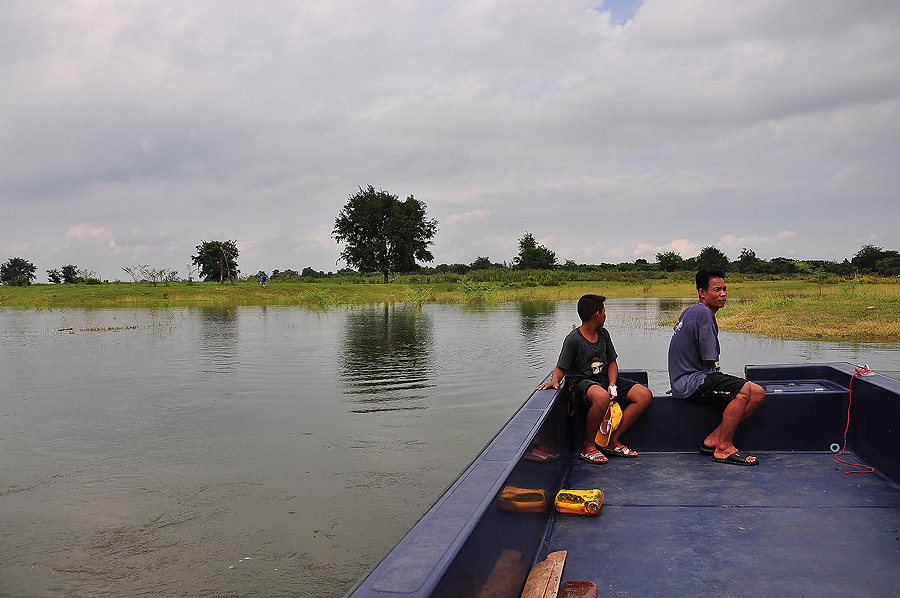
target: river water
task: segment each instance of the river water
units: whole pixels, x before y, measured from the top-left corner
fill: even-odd
[[[53,310],[0,309],[0,597],[107,596],[293,596],[340,597],[394,545],[524,401],[553,367],[563,337],[577,320],[573,302],[472,307],[453,305],[386,305],[314,310],[292,307]],[[844,343],[769,340],[747,334],[721,334],[723,370],[741,375],[744,364],[847,361],[895,376],[900,372],[900,344]],[[622,368],[647,369],[654,392],[667,391],[666,352],[671,329],[658,324],[687,305],[689,300],[621,299],[607,301],[608,322]]]

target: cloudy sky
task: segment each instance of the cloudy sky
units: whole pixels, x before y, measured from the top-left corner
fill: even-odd
[[[0,6],[0,260],[21,256],[36,264],[41,282],[47,269],[72,263],[108,280],[129,279],[121,268],[143,264],[186,272],[190,257],[200,240],[238,239],[242,272],[292,268],[338,269],[340,248],[331,237],[335,218],[348,197],[366,185],[422,200],[440,226],[432,247],[436,264],[511,260],[526,230],[563,260],[590,263],[630,261],[674,249],[686,258],[713,244],[734,260],[744,246],[766,260],[778,256],[843,260],[867,243],[900,250],[900,4],[894,0],[851,2],[844,0],[480,0],[433,2],[409,0],[321,0],[61,1],[6,0]]]

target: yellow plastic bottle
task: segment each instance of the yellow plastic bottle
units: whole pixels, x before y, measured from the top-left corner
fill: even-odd
[[[561,513],[569,513],[587,515],[595,515],[599,513],[603,500],[603,493],[600,489],[580,490],[565,489],[558,492],[554,501],[556,509]]]
[[[600,427],[595,438],[595,443],[601,447],[608,447],[611,432],[618,428],[622,418],[622,410],[616,401],[611,401]]]

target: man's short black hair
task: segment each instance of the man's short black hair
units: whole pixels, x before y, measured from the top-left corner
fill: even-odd
[[[594,294],[584,294],[579,300],[577,306],[577,312],[583,323],[590,320],[594,313],[603,310],[606,297]]]
[[[696,277],[696,287],[698,291],[702,289],[705,290],[709,288],[709,280],[712,278],[722,278],[724,281],[725,273],[722,269],[705,269],[697,272]]]

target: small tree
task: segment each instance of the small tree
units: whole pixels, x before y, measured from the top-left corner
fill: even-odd
[[[542,245],[537,244],[533,235],[527,231],[519,241],[519,254],[513,261],[514,266],[519,269],[543,269],[547,270],[552,269],[556,266],[556,254]]]
[[[146,269],[149,268],[149,265],[138,265],[133,267],[122,267],[122,270],[132,277],[134,284],[142,281],[143,274]]]
[[[751,273],[760,272],[762,260],[757,257],[754,251],[746,248],[743,248],[736,261],[738,271],[741,273]]]
[[[479,256],[470,265],[471,270],[481,270],[486,269],[497,268],[501,265],[492,263],[488,257]]]
[[[150,282],[152,286],[157,286],[158,283],[163,282],[167,287],[170,282],[174,282],[178,280],[178,275],[177,270],[164,268],[158,269],[151,268],[148,266],[139,266],[142,280]]]
[[[233,281],[239,272],[237,261],[239,251],[236,245],[236,240],[229,240],[225,241],[213,241],[209,242],[203,241],[196,248],[198,253],[191,258],[193,263],[197,265],[200,277],[206,281],[218,280],[221,285],[227,280]]]
[[[728,257],[720,250],[713,246],[707,246],[702,248],[700,253],[696,259],[696,265],[698,270],[703,270],[710,269],[728,271],[729,262]]]
[[[657,253],[655,256],[657,263],[660,269],[667,272],[673,272],[682,269],[684,260],[680,254],[676,251],[669,251],[667,252]]]
[[[77,266],[69,264],[61,267],[61,272],[64,283],[75,284],[83,281],[83,277],[79,276],[79,272]]]
[[[63,280],[62,275],[59,270],[55,269],[51,269],[47,271],[49,281],[54,284],[61,284]]]
[[[197,271],[193,263],[189,262],[187,265],[187,272],[188,276],[187,283],[189,285],[193,285],[193,277],[196,271]]]
[[[0,265],[0,282],[12,286],[26,286],[31,285],[35,277],[36,266],[23,258],[15,257]]]
[[[335,240],[346,244],[339,257],[349,265],[358,267],[361,272],[381,272],[386,283],[390,271],[405,272],[416,270],[416,260],[431,262],[434,258],[428,249],[437,230],[437,220],[427,218],[426,205],[411,195],[402,203],[397,196],[369,185],[365,190],[360,187],[358,192],[351,196],[336,219],[332,235]]]

